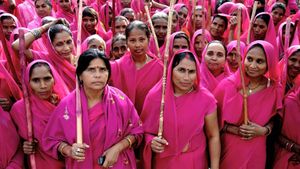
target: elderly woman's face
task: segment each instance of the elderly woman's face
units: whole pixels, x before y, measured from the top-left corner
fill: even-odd
[[[91,61],[89,65],[83,72],[79,77],[79,78],[82,82],[83,86],[85,90],[94,91],[96,91],[103,90],[108,80],[109,72],[103,60],[99,58],[96,58]]]
[[[88,49],[93,48],[94,49],[98,49],[103,52],[105,52],[105,44],[104,44],[100,41],[98,39],[95,39],[91,40],[88,44]]]
[[[292,54],[293,55],[289,57],[288,62],[288,74],[291,79],[293,79],[299,75],[300,73],[300,52],[294,52],[296,53]]]
[[[30,86],[35,95],[39,97],[41,99],[45,100],[49,99],[53,91],[54,81],[54,79],[48,68],[45,66],[39,66],[34,68],[33,69],[30,77],[29,84]]]
[[[173,85],[175,92],[175,94],[179,94],[179,95],[187,93],[191,90],[197,77],[196,70],[196,63],[188,58],[186,56],[185,58],[181,60],[179,64],[175,67],[173,68],[172,75],[172,79]]]
[[[44,18],[46,16],[50,16],[51,12],[51,7],[47,4],[45,0],[37,0],[35,4],[36,11],[37,15],[41,18]]]

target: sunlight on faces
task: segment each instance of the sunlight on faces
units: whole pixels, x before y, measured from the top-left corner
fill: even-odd
[[[7,18],[9,19],[4,19],[1,24],[2,24],[3,32],[6,39],[9,40],[10,38],[10,36],[14,29],[17,27],[15,21],[14,22],[13,18]]]
[[[33,68],[30,78],[29,84],[31,88],[35,95],[39,97],[41,99],[45,100],[49,99],[52,94],[53,90],[54,83],[54,79],[50,71],[46,66],[43,65]]]
[[[130,51],[133,56],[145,56],[148,49],[149,40],[144,31],[137,28],[133,28],[130,32],[128,37],[127,40],[127,45]]]
[[[69,60],[71,59],[73,55],[72,52],[74,47],[74,43],[72,38],[70,34],[68,32],[64,31],[57,33],[53,40],[52,44],[55,50],[58,54],[59,55],[64,58],[64,59]]]
[[[253,29],[252,27],[254,34],[254,36],[255,40],[264,40],[267,32],[268,26],[264,20],[260,18],[258,18],[254,21],[253,25]]]
[[[253,78],[258,78],[266,73],[267,69],[267,62],[266,57],[264,51],[261,47],[255,47],[248,51],[244,63],[245,71],[248,77]]]
[[[37,0],[35,4],[35,7],[37,15],[41,18],[44,18],[46,16],[50,16],[51,12],[51,7],[44,1],[46,0]]]
[[[300,51],[297,51],[291,55],[288,60],[288,74],[291,79],[293,79],[299,75],[300,73]]]
[[[175,38],[173,44],[173,48],[172,50],[174,50],[171,52],[175,53],[181,49],[189,49],[189,44],[187,40],[185,38],[181,37],[179,38]]]
[[[208,47],[207,48],[206,52],[205,57],[204,59],[207,66],[211,73],[217,76],[223,72],[224,71],[224,67],[226,59],[225,56],[226,58],[225,50],[221,43],[210,43]]]
[[[193,86],[197,77],[196,70],[196,63],[188,58],[190,56],[186,56],[185,58],[181,60],[179,64],[175,67],[173,68],[172,73],[172,80],[175,94],[180,95],[184,94],[189,92]]]
[[[99,58],[97,58],[92,60],[87,68],[82,73],[79,78],[82,82],[84,89],[88,91],[99,91],[103,90],[107,83],[109,73],[103,60]]]

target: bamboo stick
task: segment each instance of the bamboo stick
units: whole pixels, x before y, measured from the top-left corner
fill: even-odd
[[[163,118],[165,102],[165,96],[166,84],[167,66],[168,59],[169,55],[170,37],[171,33],[172,21],[174,5],[174,0],[170,0],[170,9],[168,17],[168,24],[167,33],[166,40],[167,38],[165,50],[164,63],[163,71],[162,84],[162,95],[160,111],[159,123],[158,136],[160,138],[162,138],[163,130]]]
[[[26,116],[27,124],[27,128],[28,134],[27,132],[29,142],[33,142],[33,132],[32,119],[32,115],[31,108],[29,100],[28,87],[27,89],[25,80],[26,64],[26,57],[24,53],[25,49],[25,38],[24,34],[25,34],[23,29],[19,29],[19,40],[20,48],[19,53],[20,57],[22,77],[21,79],[22,89],[24,100]],[[31,153],[30,158],[30,164],[32,169],[36,169],[35,155]]]
[[[286,86],[287,76],[288,76],[287,73],[288,55],[287,57],[288,53],[287,52],[289,45],[290,35],[291,19],[292,18],[287,18],[286,23],[285,35],[284,50],[284,54],[283,58],[282,58],[285,64],[284,65],[282,73],[282,80],[283,90],[284,88],[283,93],[284,96]]]
[[[149,10],[148,6],[145,6],[145,10],[147,15],[148,21],[151,29],[155,44],[157,52],[158,58],[162,59],[161,58],[161,56],[158,42],[157,37],[155,33],[155,30],[151,19]]]
[[[247,41],[247,45],[250,44],[250,40],[252,25],[253,27],[253,22],[255,15],[257,9],[258,1],[254,1],[254,6],[253,4],[252,12],[251,16],[250,23],[248,31]]]
[[[83,142],[82,131],[82,114],[81,105],[80,92],[79,83],[77,79],[79,78],[77,76],[76,78],[76,115],[76,142],[80,144],[84,143]],[[81,53],[81,34],[82,28],[81,30],[82,18],[82,0],[79,0],[78,20],[77,41],[77,49],[76,53],[77,59],[76,59],[78,62],[78,59]],[[77,63],[76,66],[78,65]]]
[[[112,22],[111,20],[112,24],[112,33],[114,37],[115,33],[115,0],[112,0],[112,4],[113,2],[112,7]]]

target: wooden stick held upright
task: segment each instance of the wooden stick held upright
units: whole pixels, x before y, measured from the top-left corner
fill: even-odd
[[[114,37],[115,33],[115,0],[112,0],[112,22],[111,20],[112,26],[111,25],[112,29],[111,27],[113,35]]]
[[[155,33],[155,31],[150,15],[149,9],[147,5],[146,4],[145,9],[147,16],[148,20],[151,30],[155,43],[156,49],[158,54],[158,58],[162,59],[161,58],[160,51],[158,42],[157,37]]]
[[[251,29],[252,29],[254,19],[257,8],[258,1],[254,1],[254,3],[251,16],[250,23],[248,31],[247,41],[247,45],[250,44]]]
[[[82,112],[80,94],[80,85],[78,81],[78,77],[76,76],[76,114],[76,142],[80,144],[84,143],[83,142],[82,125]],[[81,28],[82,20],[82,0],[79,0],[78,20],[78,24],[77,39],[77,47],[76,56],[77,56],[76,63],[76,67],[77,65],[78,59],[81,53],[81,36],[82,26]]]
[[[24,35],[25,33],[23,29],[19,29],[19,38],[20,48],[19,53],[20,57],[22,78],[21,77],[22,90],[24,98],[25,110],[26,114],[28,137],[28,141],[31,142],[33,141],[33,132],[32,119],[32,115],[30,103],[29,98],[28,90],[26,86],[25,80],[26,64],[26,57],[24,53],[25,49],[25,39]],[[31,153],[30,158],[30,164],[32,169],[36,169],[35,155]]]
[[[243,99],[243,120],[244,124],[248,124],[248,116],[247,99],[247,94],[245,82],[243,69],[242,66],[240,52],[240,45],[241,27],[241,9],[239,6],[238,10],[237,21],[238,22],[237,29],[237,55],[240,57],[236,60],[238,60],[239,69],[240,73],[242,87]]]
[[[287,54],[288,55],[287,51],[289,47],[290,41],[289,43],[290,39],[290,34],[291,22],[291,18],[287,18],[286,23],[285,35],[284,50],[283,62],[285,63],[283,68],[282,75],[282,81],[283,89],[287,88],[286,87],[287,75],[287,68],[288,58]],[[284,95],[285,90],[282,91],[284,91],[283,93]]]
[[[165,102],[165,96],[166,84],[167,66],[168,59],[169,55],[170,37],[171,33],[172,21],[174,5],[174,0],[170,0],[170,9],[168,17],[168,24],[167,33],[166,40],[167,38],[165,50],[164,63],[163,71],[162,84],[162,95],[160,111],[159,123],[158,136],[160,138],[162,138],[163,130],[163,118]]]

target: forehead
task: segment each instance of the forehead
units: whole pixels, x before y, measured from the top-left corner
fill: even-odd
[[[38,66],[34,68],[33,68],[31,73],[30,78],[39,78],[49,76],[49,75],[52,76],[50,71],[45,65],[42,65]]]
[[[118,20],[114,23],[117,25],[127,25],[126,21],[124,20]]]
[[[91,60],[88,67],[106,67],[104,61],[103,60],[99,58],[94,58],[96,59]]]
[[[181,7],[179,11],[186,14],[188,13],[188,9],[184,6],[182,7]]]
[[[207,48],[207,51],[220,51],[225,53],[225,50],[222,44],[218,43],[210,43]]]
[[[129,38],[134,38],[143,37],[147,37],[145,31],[135,27],[135,28],[132,29],[129,33],[128,39]]]
[[[300,49],[298,49],[298,50],[292,53],[290,57],[296,58],[300,59]]]
[[[67,32],[66,31],[62,31],[62,32],[57,33],[54,38],[53,41],[53,43],[57,42],[64,41],[72,39],[71,35]]]
[[[221,18],[219,17],[215,17],[213,21],[213,23],[217,23],[221,25],[225,25],[225,21]]]
[[[89,45],[97,44],[98,45],[104,45],[101,41],[95,38],[91,40],[90,40],[88,44]]]
[[[263,25],[267,26],[266,22],[261,18],[257,18],[254,22],[256,23],[254,24]]]
[[[168,23],[168,21],[166,19],[162,18],[158,18],[154,20],[153,21],[153,25],[167,25]]]
[[[280,13],[284,13],[284,10],[282,8],[278,7],[276,7],[273,11],[272,9],[272,13],[276,11],[276,12]]]
[[[196,63],[188,58],[186,57],[184,57],[179,63],[176,67],[182,67],[187,68],[191,70],[195,70],[196,68]]]
[[[255,46],[257,47],[254,47],[248,51],[247,56],[250,56],[256,59],[260,59],[258,58],[262,59],[266,59],[265,53],[263,49],[261,47]]]
[[[126,46],[126,41],[124,40],[119,40],[113,43],[113,47]]]
[[[36,1],[35,5],[39,5],[46,4],[46,1],[44,0],[36,0]]]
[[[14,19],[11,17],[7,18],[2,21],[2,24],[8,24],[6,25],[11,24],[16,24]]]
[[[177,44],[176,45],[182,44],[183,45],[188,45],[188,41],[184,38],[182,37],[178,37],[180,38],[175,38],[173,44],[173,45]]]

